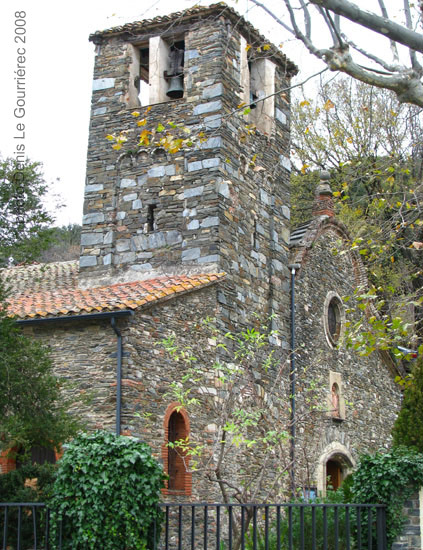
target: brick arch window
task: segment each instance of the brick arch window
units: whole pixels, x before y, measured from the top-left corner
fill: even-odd
[[[164,432],[165,440],[162,449],[162,457],[165,471],[170,478],[166,481],[166,486],[164,490],[164,494],[172,494],[191,495],[192,482],[192,478],[191,474],[188,470],[189,457],[184,456],[183,450],[170,447],[167,443],[174,443],[180,440],[185,440],[189,437],[190,429],[189,417],[185,410],[180,407],[178,403],[172,403],[166,410],[164,421]]]

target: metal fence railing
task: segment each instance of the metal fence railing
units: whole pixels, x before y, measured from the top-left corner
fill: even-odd
[[[44,503],[15,503],[0,503],[0,533],[2,544],[2,550],[36,550],[49,549],[53,547],[58,550],[62,550],[61,523],[58,526],[57,533],[53,534],[50,529],[51,525],[50,520],[50,511]]]
[[[154,550],[335,550],[386,550],[386,516],[385,507],[381,505],[353,504],[326,504],[302,503],[229,505],[202,503],[162,503],[163,516],[161,525],[156,527]]]
[[[386,531],[386,511],[383,505],[359,504],[283,503],[279,504],[254,504],[186,503],[160,503],[161,517],[152,527],[148,550],[387,550]],[[52,522],[49,508],[43,503],[0,503],[0,534],[2,542],[1,550],[64,550],[72,548],[72,529],[62,530],[66,520],[59,523]]]

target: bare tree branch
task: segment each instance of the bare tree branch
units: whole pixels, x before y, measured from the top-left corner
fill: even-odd
[[[273,13],[268,7],[258,0],[252,0],[253,3],[262,9],[269,15],[280,25],[291,34],[295,35],[295,33],[292,28],[291,28]]]
[[[390,42],[391,46],[391,50],[393,54],[393,58],[395,61],[399,61],[398,49],[397,48],[395,41],[391,39]],[[384,18],[389,19],[388,13],[386,7],[384,3],[384,0],[378,0],[382,15]]]
[[[345,0],[310,0],[311,3],[323,7],[356,23],[408,47],[423,54],[423,38],[421,34],[413,31],[386,18],[359,8],[358,6]]]
[[[373,61],[382,67],[390,73],[394,73],[403,71],[405,67],[398,64],[393,64],[385,62],[384,60],[374,54],[368,52],[360,47],[356,44],[350,39],[343,34],[342,36],[345,42],[349,44],[351,47],[364,56]]]
[[[412,30],[412,20],[410,10],[409,2],[408,0],[404,0],[404,10],[407,28]],[[418,63],[416,53],[413,49],[409,49],[411,63],[413,68],[416,70],[422,70],[422,66]]]

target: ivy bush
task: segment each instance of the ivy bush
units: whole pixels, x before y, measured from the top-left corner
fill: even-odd
[[[362,456],[356,470],[352,476],[352,482],[350,487],[353,501],[357,503],[366,503],[385,504],[387,508],[387,533],[388,549],[401,532],[404,521],[402,510],[405,502],[411,495],[423,485],[423,455],[415,450],[400,446],[392,449],[388,452]]]
[[[97,430],[94,434],[77,436],[68,446],[60,463],[54,487],[54,495],[50,503],[57,529],[59,519],[63,519],[64,549],[81,550],[142,550],[152,544],[154,519],[159,525],[161,515],[157,506],[165,478],[162,468],[152,456],[150,448],[147,444],[134,439]]]

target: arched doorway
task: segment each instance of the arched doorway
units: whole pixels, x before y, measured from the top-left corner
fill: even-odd
[[[337,442],[331,442],[324,450],[320,457],[316,472],[317,488],[320,495],[325,496],[327,489],[337,490],[340,486],[345,478],[353,469],[355,462],[349,450],[343,445]]]

